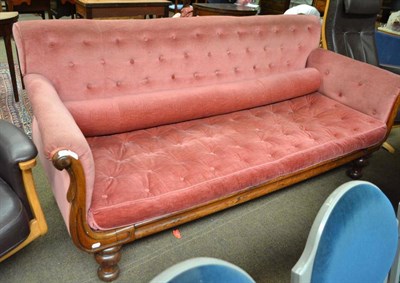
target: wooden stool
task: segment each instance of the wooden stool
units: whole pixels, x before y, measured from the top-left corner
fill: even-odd
[[[17,84],[16,79],[15,69],[11,44],[12,28],[13,23],[17,22],[19,16],[18,12],[0,12],[0,34],[4,39],[5,44],[8,63],[11,77],[14,95],[15,101],[18,102],[19,100]]]

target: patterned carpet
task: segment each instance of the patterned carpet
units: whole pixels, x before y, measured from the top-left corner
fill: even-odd
[[[0,119],[9,121],[15,125],[22,129],[30,136],[31,134],[31,124],[32,110],[28,99],[25,90],[22,90],[18,67],[16,65],[17,81],[20,101],[15,103],[13,93],[11,79],[8,67],[8,65],[4,63],[0,63]]]

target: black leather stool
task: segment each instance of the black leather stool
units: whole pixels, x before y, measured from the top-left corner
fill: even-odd
[[[11,77],[14,95],[15,101],[18,102],[19,100],[17,84],[16,79],[15,69],[11,44],[12,28],[13,23],[17,22],[19,16],[18,12],[0,12],[0,34],[4,39],[6,50],[8,63]]]

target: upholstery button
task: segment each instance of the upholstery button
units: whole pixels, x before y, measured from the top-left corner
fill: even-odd
[[[105,60],[103,59],[101,59],[100,62],[103,66],[105,64]]]
[[[246,51],[246,53],[250,53],[250,50],[247,46]]]
[[[273,64],[271,63],[269,63],[268,66],[269,68],[273,68]]]
[[[184,52],[184,58],[188,59],[189,57],[189,56],[188,52]]]
[[[129,63],[130,61],[130,64],[134,65],[132,64],[135,64],[135,60],[134,59],[130,59]]]
[[[231,50],[229,49],[226,51],[227,55],[231,55]]]
[[[363,86],[363,83],[362,82],[358,82],[358,86]]]
[[[254,71],[258,68],[257,67],[256,65],[253,65],[253,69]]]
[[[71,61],[68,65],[70,66],[68,67],[74,67],[76,65],[72,62]]]
[[[172,74],[171,77],[172,80],[175,80],[176,78],[175,74]]]
[[[220,74],[220,70],[215,70],[215,75],[219,76]]]
[[[88,88],[86,89],[92,89],[93,88],[92,84],[88,83],[86,87]]]
[[[329,75],[331,73],[329,72],[331,71],[327,70],[325,71],[325,75]]]
[[[118,87],[122,85],[122,82],[121,81],[117,81],[116,84],[117,88]]]
[[[235,73],[238,73],[239,72],[239,68],[237,67],[235,67],[234,70]]]
[[[165,59],[163,55],[160,55],[159,58],[160,63],[161,62],[165,61]]]
[[[207,56],[210,57],[212,57],[212,53],[210,52],[208,52]]]
[[[342,97],[343,96],[342,92],[339,92],[338,95],[338,97]]]
[[[198,73],[196,71],[194,74],[193,72],[193,77],[197,79],[200,77]]]
[[[177,39],[176,38],[176,36],[177,35],[173,34],[169,37],[173,40]]]
[[[373,109],[372,112],[373,115],[376,115],[377,114],[377,110],[375,109]]]

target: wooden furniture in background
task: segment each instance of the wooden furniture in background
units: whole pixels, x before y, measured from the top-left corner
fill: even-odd
[[[172,2],[165,0],[76,0],[76,14],[86,19],[100,18],[127,17],[153,15],[157,17],[169,17],[169,6]]]
[[[289,9],[290,4],[290,0],[261,0],[259,1],[260,9],[260,14],[263,15],[283,14],[287,9]]]
[[[74,18],[76,13],[75,2],[75,0],[52,0],[51,3],[51,13],[50,18],[54,18],[58,19],[65,16],[70,16],[68,17]]]
[[[44,20],[46,11],[48,13],[48,17],[51,18],[51,15],[50,0],[6,0],[6,3],[7,11],[15,11],[21,14],[39,13]]]
[[[258,7],[251,7],[233,4],[227,3],[193,3],[193,16],[213,16],[217,15],[232,16],[249,16],[256,15],[258,11]]]
[[[4,38],[4,42],[6,50],[8,64],[10,72],[13,90],[15,101],[18,102],[19,100],[17,84],[16,79],[15,69],[11,42],[12,30],[12,25],[18,21],[19,16],[18,12],[0,12],[0,36]]]

